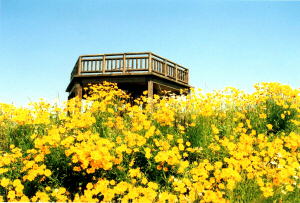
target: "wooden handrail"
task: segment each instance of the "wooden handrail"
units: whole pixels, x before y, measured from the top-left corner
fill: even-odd
[[[90,73],[106,74],[104,73],[109,72],[121,72],[125,74],[129,72],[136,72],[140,71],[153,72],[157,73],[165,77],[188,84],[189,77],[189,73],[188,69],[172,61],[157,55],[151,52],[131,52],[127,53],[118,53],[104,54],[84,55],[80,55],[71,73],[71,80],[74,76],[78,76]]]

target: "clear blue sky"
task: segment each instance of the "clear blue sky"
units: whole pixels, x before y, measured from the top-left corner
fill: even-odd
[[[40,98],[65,100],[67,96],[65,89],[68,85],[70,73],[78,56],[85,54],[145,51],[151,51],[189,68],[191,85],[210,91],[214,89],[220,89],[226,86],[233,86],[250,92],[254,83],[275,81],[290,85],[295,88],[300,88],[300,1],[225,1],[217,0],[213,1],[139,0],[118,1],[112,0],[47,0],[0,0],[0,102],[23,105],[31,101],[36,101]]]

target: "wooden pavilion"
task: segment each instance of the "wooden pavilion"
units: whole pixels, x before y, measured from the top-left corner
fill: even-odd
[[[136,53],[121,53],[107,54],[85,55],[79,56],[71,74],[70,82],[66,90],[69,94],[68,98],[70,99],[76,96],[82,97],[84,94],[84,87],[86,87],[90,84],[100,83],[105,81],[117,83],[119,88],[124,90],[131,94],[134,97],[141,95],[143,91],[148,90],[148,96],[153,98],[153,94],[161,94],[163,90],[179,93],[181,89],[185,89],[190,88],[189,83],[189,70],[186,68],[167,59],[150,52],[138,52]]]

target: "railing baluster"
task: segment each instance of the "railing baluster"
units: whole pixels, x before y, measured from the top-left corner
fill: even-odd
[[[139,61],[139,65],[140,63],[139,69],[142,69],[142,65],[143,61],[142,59],[138,59]]]
[[[136,60],[132,59],[132,69],[135,69],[135,61]]]
[[[178,75],[177,71],[178,69],[176,64],[175,66],[175,78],[176,82],[178,79]]]
[[[105,73],[106,67],[106,57],[107,56],[103,55],[103,59],[102,64],[103,65],[102,69],[102,73]]]
[[[78,60],[77,71],[77,75],[80,75],[81,73],[81,58],[80,56]]]
[[[134,68],[134,59],[131,59],[131,64],[133,70]]]
[[[188,83],[189,79],[189,70],[187,68],[186,73],[186,83]]]
[[[167,64],[165,59],[164,62],[164,67],[163,72],[164,76],[167,76]]]
[[[126,56],[127,55],[123,54],[123,73],[127,72],[126,71]]]
[[[149,59],[148,64],[148,68],[149,72],[152,72],[152,55],[153,54],[149,53],[149,56],[148,61]]]

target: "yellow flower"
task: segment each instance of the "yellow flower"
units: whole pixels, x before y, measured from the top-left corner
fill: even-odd
[[[181,138],[177,140],[177,143],[182,144],[183,142],[183,138],[182,140]]]
[[[157,167],[157,170],[162,170],[163,167],[161,165],[157,165],[156,169]]]
[[[267,118],[267,115],[263,113],[258,115],[260,116],[259,117],[263,119]]]
[[[158,184],[153,182],[149,182],[148,185],[149,188],[156,190],[158,189]]]
[[[93,188],[93,184],[92,183],[88,183],[86,186],[87,189],[90,190]]]
[[[188,125],[191,127],[195,127],[196,125],[197,124],[193,122]]]
[[[7,196],[10,201],[14,200],[16,195],[15,192],[16,191],[9,191]]]
[[[290,192],[294,190],[294,187],[292,185],[288,184],[285,188],[286,188],[286,190]]]
[[[47,168],[44,172],[45,176],[49,177],[50,175],[51,177],[52,172],[48,169]]]
[[[19,179],[15,179],[13,182],[13,186],[15,187],[19,187],[17,186],[21,185],[21,181]]]
[[[183,144],[179,144],[178,148],[179,148],[180,151],[183,151],[185,148]]]
[[[219,134],[219,130],[215,125],[211,125],[212,130],[213,134]]]
[[[149,183],[148,182],[147,178],[142,178],[141,183],[145,185],[145,184]]]
[[[7,187],[10,182],[10,180],[6,178],[2,178],[1,180],[1,184],[0,182],[1,186],[3,186],[4,188]]]
[[[268,129],[268,130],[272,130],[273,127],[272,124],[268,124],[266,125]]]
[[[143,150],[145,150],[145,156],[148,160],[151,156],[151,149],[147,147]]]
[[[173,139],[173,135],[169,134],[167,134],[167,138],[168,140],[172,140]]]

